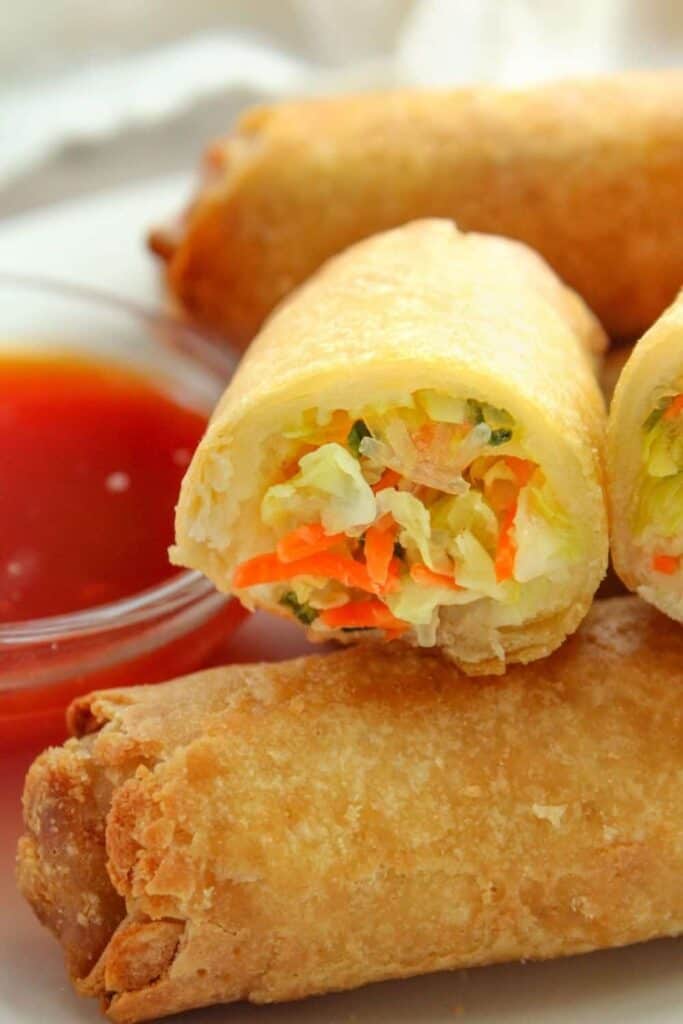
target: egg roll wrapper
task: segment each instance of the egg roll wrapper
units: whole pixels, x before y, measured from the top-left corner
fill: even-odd
[[[583,559],[573,568],[568,588],[557,586],[551,604],[525,623],[488,630],[476,609],[466,621],[448,608],[442,609],[437,643],[466,671],[485,673],[503,670],[510,661],[525,661],[548,654],[579,624],[605,571],[608,545],[602,462],[605,424],[604,404],[594,372],[594,361],[606,343],[603,331],[577,295],[565,287],[537,255],[519,243],[496,237],[461,233],[447,220],[418,221],[362,242],[332,260],[275,312],[246,354],[217,407],[183,481],[176,513],[176,546],[170,550],[174,563],[202,571],[223,591],[229,592],[236,565],[257,553],[273,550],[273,534],[260,520],[261,501],[277,465],[273,444],[304,410],[358,409],[375,404],[390,406],[416,390],[430,388],[487,402],[509,412],[523,429],[527,446],[583,537]],[[283,615],[283,609],[270,594],[253,595],[253,604]],[[329,638],[312,628],[308,635],[313,641]],[[337,630],[335,639],[348,640],[349,635]]]
[[[637,338],[673,299],[683,279],[683,77],[683,70],[661,70],[576,81],[562,81],[519,91],[480,87],[447,91],[401,91],[290,102],[251,110],[240,119],[232,135],[208,149],[203,183],[188,210],[171,229],[152,232],[151,247],[164,259],[169,292],[190,315],[245,346],[280,299],[312,274],[324,260],[362,238],[423,216],[454,218],[462,228],[514,237],[534,247],[586,300],[613,336]]]
[[[609,499],[612,561],[617,572],[627,587],[679,622],[683,622],[683,577],[680,571],[671,578],[656,571],[652,565],[652,553],[641,545],[632,516],[639,489],[643,456],[643,426],[653,408],[653,396],[658,388],[668,389],[683,376],[683,292],[672,305],[635,345],[619,377],[611,404],[608,423],[608,495]]]
[[[76,738],[41,755],[29,771],[24,797],[26,832],[19,846],[19,880],[25,895],[63,944],[76,989],[101,998],[111,1020],[130,1023],[214,1002],[287,1000],[420,973],[510,960],[548,958],[679,934],[683,929],[683,744],[683,633],[642,601],[629,597],[597,603],[580,632],[548,660],[512,669],[504,679],[470,680],[437,655],[381,645],[278,663],[217,668],[163,685],[97,692],[73,704],[68,719]],[[92,789],[110,792],[109,807],[93,802]]]

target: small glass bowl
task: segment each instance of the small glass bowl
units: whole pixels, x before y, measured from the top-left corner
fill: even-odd
[[[0,625],[0,747],[34,740],[51,741],[64,737],[64,709],[73,697],[96,688],[155,682],[189,672],[204,664],[245,616],[237,601],[217,592],[211,583],[198,573],[184,571],[149,589],[111,603],[64,615]],[[148,375],[153,386],[178,402],[208,416],[234,370],[236,358],[186,324],[100,293],[47,280],[0,274],[0,353],[72,353]]]

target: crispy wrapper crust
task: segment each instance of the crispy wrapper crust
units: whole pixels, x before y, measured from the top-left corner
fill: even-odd
[[[241,118],[233,135],[208,150],[204,181],[192,205],[172,229],[152,232],[151,247],[166,263],[168,287],[175,299],[194,317],[245,346],[274,306],[328,258],[360,239],[420,217],[453,217],[462,228],[518,238],[538,250],[567,282],[583,296],[612,335],[638,337],[673,299],[683,278],[683,71],[671,70],[551,84],[524,91],[506,92],[482,87],[447,92],[411,91],[303,101],[256,109]]]
[[[541,258],[521,244],[497,237],[460,233],[449,220],[418,221],[364,241],[331,260],[275,312],[249,350],[218,405],[184,479],[176,512],[176,546],[170,551],[173,562],[204,572],[221,590],[230,591],[234,569],[244,559],[274,547],[274,536],[261,524],[260,501],[280,466],[273,445],[304,410],[362,409],[367,405],[401,403],[412,390],[431,388],[481,400],[508,410],[523,428],[529,451],[540,463],[565,510],[582,534],[584,556],[566,586],[556,586],[551,604],[523,624],[489,629],[477,603],[465,617],[443,608],[436,642],[465,671],[476,674],[504,671],[507,663],[528,661],[552,652],[582,621],[606,567],[608,536],[602,477],[605,410],[592,365],[606,340],[601,328],[576,294],[563,286]],[[276,613],[283,611],[271,593],[238,595]],[[310,639],[321,640],[321,633],[311,629]],[[350,635],[337,630],[336,637],[342,641]]]
[[[40,756],[29,771],[25,792],[26,833],[19,848],[19,880],[27,898],[64,944],[72,977],[79,991],[100,997],[111,1020],[130,1023],[208,1003],[246,999],[260,1004],[426,972],[521,958],[547,958],[677,934],[683,930],[683,687],[683,632],[633,597],[598,603],[579,633],[549,660],[513,669],[504,679],[472,681],[435,655],[378,646],[282,663],[218,668],[164,685],[98,692],[75,702],[68,717],[77,738]]]
[[[670,388],[683,372],[683,291],[673,304],[634,346],[616,384],[609,414],[607,456],[612,561],[617,572],[626,586],[679,622],[683,622],[683,590],[670,587],[670,580],[652,569],[650,558],[646,557],[634,536],[632,524],[632,514],[638,491],[642,461],[642,427],[653,407],[655,390],[660,387]]]

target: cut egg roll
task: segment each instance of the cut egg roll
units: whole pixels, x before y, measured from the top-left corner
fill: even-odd
[[[564,81],[513,92],[484,87],[446,91],[405,91],[303,100],[252,110],[240,119],[232,135],[212,145],[207,153],[203,183],[186,213],[170,228],[153,231],[150,246],[164,261],[169,292],[186,312],[238,344],[246,346],[275,305],[330,257],[360,239],[421,217],[449,217],[465,229],[513,237],[540,251],[557,273],[583,296],[611,335],[636,339],[672,301],[683,279],[683,70],[662,70],[578,81]]]
[[[636,344],[619,378],[611,405],[608,426],[608,458],[613,564],[626,586],[676,620],[683,623],[683,292],[676,301]]]
[[[450,221],[415,222],[359,244],[331,261],[273,315],[245,357],[218,406],[183,481],[177,511],[173,562],[204,572],[222,590],[235,592],[248,608],[260,607],[301,621],[312,640],[404,639],[425,647],[438,645],[468,673],[502,672],[508,662],[527,661],[547,654],[580,624],[605,569],[608,544],[601,461],[605,414],[591,362],[605,340],[597,321],[574,293],[565,288],[535,253],[509,240],[459,232]]]
[[[436,654],[377,645],[278,663],[217,668],[166,684],[93,693],[73,704],[68,719],[75,738],[42,754],[29,771],[24,792],[25,833],[18,852],[19,884],[39,917],[62,942],[72,980],[80,993],[98,997],[111,1021],[129,1024],[203,1005],[238,1000],[266,1003],[434,971],[518,959],[545,959],[683,933],[683,744],[683,631],[635,597],[596,603],[582,630],[548,660],[513,668],[503,680],[469,680]]]

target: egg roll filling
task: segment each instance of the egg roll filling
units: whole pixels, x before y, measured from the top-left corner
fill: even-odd
[[[441,608],[485,602],[491,619],[499,626],[527,621],[553,603],[549,591],[559,583],[567,587],[571,568],[581,557],[580,535],[564,511],[539,464],[526,449],[523,428],[507,411],[470,398],[458,398],[431,389],[414,392],[398,407],[375,406],[352,412],[340,409],[328,414],[309,409],[283,436],[282,457],[260,502],[261,522],[274,538],[273,549],[240,563],[231,582],[248,604],[251,588],[262,588],[259,595],[319,633],[377,629],[390,639],[412,630],[420,646],[435,645]]]
[[[632,513],[632,526],[644,557],[648,560],[652,570],[661,576],[663,583],[666,576],[671,577],[671,587],[680,588],[680,571],[683,552],[683,375],[671,388],[658,390],[653,397],[652,410],[643,424],[642,461],[641,475]]]

